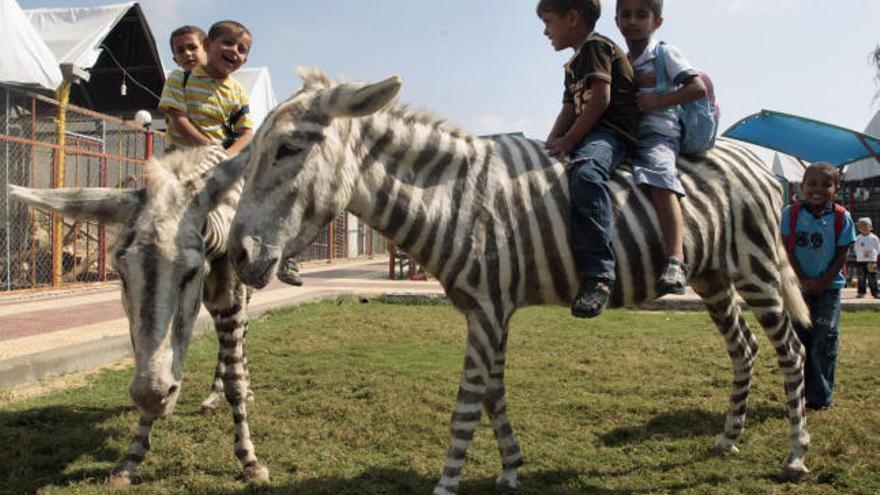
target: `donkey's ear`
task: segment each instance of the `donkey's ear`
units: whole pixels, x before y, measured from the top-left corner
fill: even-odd
[[[33,206],[54,211],[63,215],[86,220],[94,220],[105,223],[124,223],[138,213],[145,201],[146,195],[144,189],[84,188],[34,189],[9,185],[9,192],[11,196]]]
[[[330,91],[339,92],[335,102],[331,104],[330,112],[333,117],[359,117],[371,114],[380,110],[390,103],[402,87],[402,79],[398,76],[393,76],[380,82],[363,86],[340,85]]]

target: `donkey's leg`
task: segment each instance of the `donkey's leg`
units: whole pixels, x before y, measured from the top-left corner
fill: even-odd
[[[225,365],[223,358],[222,343],[217,355],[217,364],[212,384],[211,392],[205,400],[201,404],[201,414],[208,414],[214,411],[219,406],[224,393],[223,376],[225,373]],[[243,364],[245,368],[245,378],[248,385],[247,402],[253,402],[254,398],[254,394],[250,386],[249,372],[247,369],[246,349],[243,358]],[[217,315],[212,315],[214,318],[215,330],[217,323]]]
[[[468,324],[468,332],[464,363],[456,403],[451,420],[451,440],[442,475],[433,492],[434,495],[450,495],[458,493],[461,471],[467,452],[481,419],[482,407],[488,396],[487,391],[491,382],[490,369],[496,361],[501,340],[501,326],[484,313],[477,309],[469,312],[466,316]],[[498,428],[510,428],[505,414],[498,414]],[[503,395],[499,404],[504,407]],[[512,438],[512,430],[509,435],[503,435]]]
[[[790,426],[789,438],[790,450],[783,463],[783,476],[792,480],[800,480],[809,472],[804,463],[804,456],[809,446],[810,438],[806,428],[804,389],[804,370],[805,350],[793,329],[790,318],[784,309],[783,299],[778,287],[771,283],[764,282],[759,277],[753,277],[737,284],[738,291],[752,309],[776,352],[779,365],[784,375],[784,388],[786,395],[786,404]]]
[[[224,263],[223,270],[216,268],[211,270],[211,283],[206,284],[206,305],[213,316],[221,347],[221,356],[225,366],[223,377],[225,398],[231,407],[235,426],[235,439],[234,450],[243,467],[242,478],[265,483],[269,478],[268,469],[258,462],[250,436],[246,406],[249,386],[244,361],[244,339],[248,324],[246,309],[246,288],[233,276],[231,265]]]
[[[139,465],[143,460],[150,447],[150,434],[152,426],[154,420],[142,416],[139,420],[135,430],[134,436],[128,448],[128,450],[124,458],[120,460],[112,470],[107,480],[107,484],[115,486],[126,486],[140,481],[138,470]]]
[[[212,384],[211,392],[206,399],[201,402],[201,413],[206,414],[214,411],[219,405],[224,392],[223,382],[222,378],[225,373],[225,365],[222,358],[222,347],[218,350],[217,359],[217,363]],[[214,319],[215,329],[217,324],[217,316],[211,314]]]
[[[508,418],[504,377],[507,326],[505,325],[502,349],[493,360],[489,378],[489,386],[483,404],[491,420],[493,431],[497,441],[502,463],[502,473],[496,480],[496,485],[500,488],[506,490],[515,490],[521,488],[518,479],[518,469],[523,465],[523,458]]]
[[[693,289],[699,294],[706,306],[714,323],[724,338],[732,365],[734,375],[723,434],[716,441],[715,448],[722,452],[737,453],[736,441],[740,436],[745,426],[746,410],[753,372],[753,367],[758,351],[758,346],[753,333],[748,326],[736,301],[732,283],[721,273],[712,273],[690,282]]]

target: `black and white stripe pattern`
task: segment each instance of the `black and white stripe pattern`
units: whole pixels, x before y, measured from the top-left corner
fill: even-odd
[[[272,112],[253,140],[247,183],[231,230],[230,253],[244,282],[263,286],[279,258],[302,249],[323,226],[345,208],[387,236],[440,280],[455,307],[465,315],[468,326],[467,346],[456,406],[452,415],[452,434],[446,464],[434,494],[457,494],[461,468],[483,409],[489,414],[501,454],[503,471],[497,483],[509,488],[518,486],[517,471],[523,460],[507,416],[504,373],[509,321],[517,308],[535,304],[570,304],[578,286],[568,236],[569,200],[565,164],[547,156],[541,143],[513,136],[489,140],[475,138],[434,117],[396,105],[384,109],[401,85],[396,77],[373,85],[335,85],[318,72],[303,72],[304,88]],[[733,297],[738,293],[752,308],[775,349],[785,376],[786,405],[791,422],[789,453],[784,464],[787,475],[797,477],[807,472],[802,460],[809,441],[803,413],[803,349],[792,330],[789,319],[805,320],[809,318],[779,236],[778,222],[782,204],[780,185],[749,151],[723,140],[705,156],[681,159],[679,166],[687,195],[682,204],[686,226],[685,245],[689,282],[703,299],[726,342],[735,375],[724,431],[715,446],[730,452],[742,430],[757,344]],[[648,196],[633,184],[631,174],[622,167],[611,180],[616,220],[614,246],[618,261],[612,306],[631,306],[656,298],[655,281],[666,257],[658,219]]]
[[[47,207],[68,215],[122,224],[111,258],[121,278],[122,302],[128,318],[136,368],[130,392],[142,415],[126,454],[112,470],[109,482],[124,485],[137,478],[137,469],[150,447],[150,432],[155,419],[168,415],[173,411],[181,389],[183,361],[200,307],[203,303],[212,317],[220,345],[211,395],[202,404],[203,412],[217,407],[222,393],[231,406],[235,427],[235,453],[243,466],[243,478],[268,480],[268,471],[256,459],[247,421],[246,403],[250,393],[248,369],[244,346],[248,323],[246,312],[250,291],[237,277],[226,255],[228,232],[241,191],[241,181],[219,194],[205,187],[216,165],[227,157],[221,147],[209,147],[171,154],[148,163],[148,187],[135,191],[104,189],[67,189],[40,191],[16,190],[15,195],[34,205]]]

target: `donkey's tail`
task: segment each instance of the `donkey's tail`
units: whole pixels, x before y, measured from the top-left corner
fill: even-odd
[[[781,239],[777,239],[777,263],[781,278],[780,282],[781,294],[783,299],[784,309],[793,321],[803,326],[810,326],[810,312],[801,292],[800,283],[794,270],[790,262],[787,251],[782,243]]]

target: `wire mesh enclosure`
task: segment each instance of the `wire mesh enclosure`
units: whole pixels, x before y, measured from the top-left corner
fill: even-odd
[[[51,98],[0,85],[0,225],[0,292],[53,288],[53,215],[45,211],[29,207],[8,197],[8,184],[37,188],[72,187],[98,187],[131,188],[144,186],[144,166],[148,156],[164,154],[164,133],[146,130],[131,122],[71,105],[67,106],[62,165],[60,158],[58,114],[59,103]],[[56,275],[57,287],[108,281],[117,278],[113,268],[108,265],[108,250],[116,240],[115,226],[64,218],[62,222],[60,245],[60,275]],[[355,219],[350,227],[347,214],[341,214],[301,255],[301,260],[328,260],[385,253],[385,240]]]

